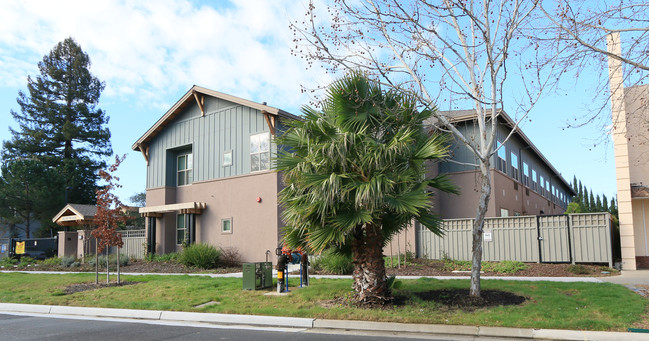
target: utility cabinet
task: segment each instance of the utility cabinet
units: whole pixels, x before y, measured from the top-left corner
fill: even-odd
[[[257,262],[253,263],[243,263],[243,290],[257,290],[272,287],[273,278],[272,277],[272,262]]]

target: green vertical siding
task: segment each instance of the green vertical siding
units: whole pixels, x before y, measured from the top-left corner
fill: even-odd
[[[260,110],[254,109],[216,98],[205,96],[205,116],[201,116],[200,111],[196,104],[190,105],[171,122],[151,141],[149,148],[149,165],[147,169],[147,188],[153,188],[165,186],[173,186],[175,182],[175,163],[173,155],[177,150],[191,148],[193,155],[193,182],[233,176],[250,173],[250,152],[249,139],[250,135],[270,131]],[[223,153],[232,150],[233,160],[232,165],[223,167],[222,163]],[[276,149],[271,143],[271,154]]]

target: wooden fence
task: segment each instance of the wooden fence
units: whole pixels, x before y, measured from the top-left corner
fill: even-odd
[[[564,263],[608,263],[609,267],[613,265],[611,230],[611,218],[609,213],[588,213],[552,216],[530,216],[495,218],[486,218],[484,228],[483,261],[515,260],[525,262]],[[443,221],[444,236],[439,237],[423,227],[417,230],[417,255],[422,258],[435,259],[449,258],[459,260],[471,260],[473,219],[453,219]]]

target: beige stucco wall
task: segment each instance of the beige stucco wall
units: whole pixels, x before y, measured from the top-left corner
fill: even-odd
[[[631,181],[629,155],[629,145],[627,137],[627,122],[625,92],[623,84],[624,79],[621,62],[612,57],[608,59],[609,72],[609,83],[611,95],[612,127],[612,136],[614,148],[616,173],[617,196],[621,251],[622,255],[622,269],[627,270],[636,270],[636,239],[634,223],[634,215],[631,194]],[[607,48],[609,52],[619,55],[621,50],[619,32],[607,35]]]
[[[436,192],[436,208],[433,210],[438,213],[444,219],[467,218],[473,218],[476,214],[477,204],[479,199],[480,181],[480,175],[478,171],[468,171],[446,174],[451,182],[458,186],[460,193],[459,195]],[[486,216],[491,217],[495,216],[496,212],[495,206],[493,200],[490,200]],[[492,186],[493,184],[493,175],[492,177]]]
[[[501,217],[501,209],[507,209],[511,217],[517,213],[524,215],[540,215],[542,209],[544,215],[557,214],[563,214],[565,210],[560,206],[548,201],[548,199],[530,189],[526,191],[526,187],[519,183],[516,190],[514,185],[515,181],[499,171],[491,169],[491,179],[492,191],[486,217]],[[474,218],[479,198],[480,180],[480,175],[478,171],[468,171],[448,174],[450,180],[460,188],[460,195],[456,195],[444,193],[437,193],[436,207],[435,211],[440,213],[443,219]]]
[[[625,89],[626,130],[627,128],[626,138],[628,146],[630,181],[632,185],[640,185],[649,187],[649,84]]]
[[[509,216],[522,215],[550,215],[563,214],[565,209],[518,182],[497,170],[492,170],[492,176],[493,180],[492,183],[494,191],[492,197],[496,210],[494,217],[499,217],[501,208],[509,210]],[[514,183],[517,183],[517,189],[515,188]]]
[[[637,258],[638,257],[645,257],[649,256],[649,199],[635,199],[632,201],[633,215],[633,221],[635,241],[634,245]]]
[[[270,250],[273,255],[278,243],[278,205],[277,201],[278,183],[278,173],[269,171],[221,179],[194,183],[171,190],[167,187],[147,190],[147,206],[152,206],[188,202],[201,202],[208,205],[201,215],[196,215],[196,243],[207,243],[220,247],[232,247],[238,249],[244,262],[265,261],[265,251]],[[168,213],[156,220],[156,252],[161,253],[180,251],[181,247],[175,244],[176,232],[176,213]],[[221,233],[221,219],[232,218],[232,233]],[[175,198],[171,199],[170,192],[175,192]],[[257,202],[257,197],[261,198],[261,202]]]
[[[58,231],[58,257],[77,257],[77,245],[78,235],[77,231]]]

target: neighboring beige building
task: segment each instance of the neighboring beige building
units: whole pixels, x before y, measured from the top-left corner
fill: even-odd
[[[649,238],[648,234],[649,222],[649,85],[642,85],[624,88],[623,81],[622,63],[614,58],[609,58],[609,74],[611,94],[612,120],[612,134],[614,146],[617,184],[617,195],[620,230],[620,239],[622,255],[622,269],[627,270],[645,269],[649,268]],[[619,33],[613,33],[607,37],[608,48],[611,53],[620,55],[621,50]]]
[[[576,194],[570,185],[534,145],[519,127],[511,134],[512,128],[517,125],[504,111],[500,111],[498,118],[499,122],[496,134],[497,140],[493,147],[498,149],[490,160],[491,194],[486,216],[491,217],[523,216],[530,215],[556,215],[563,214],[572,197]],[[451,145],[451,161],[434,165],[432,173],[445,173],[460,189],[460,195],[436,193],[435,211],[444,219],[469,218],[475,217],[480,194],[480,171],[471,164],[477,164],[476,158],[467,147],[454,140]],[[477,141],[476,137],[479,133],[473,110],[442,111],[470,141]]]

